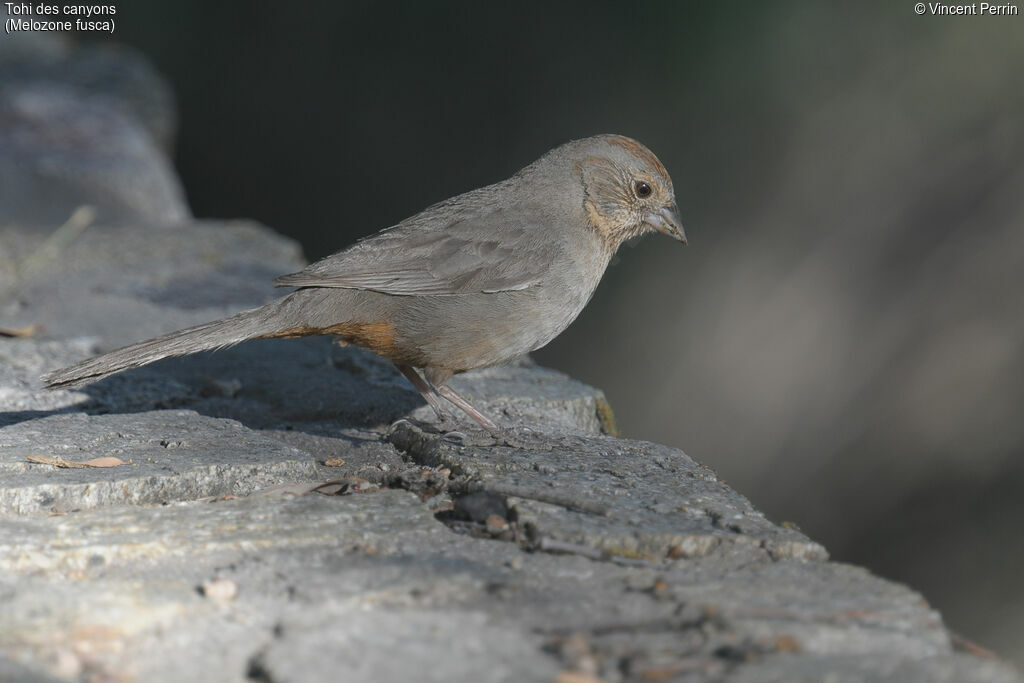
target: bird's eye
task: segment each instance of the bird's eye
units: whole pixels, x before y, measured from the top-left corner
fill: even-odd
[[[634,190],[637,197],[643,199],[649,197],[653,191],[650,185],[646,182],[642,181],[637,181],[634,186]]]

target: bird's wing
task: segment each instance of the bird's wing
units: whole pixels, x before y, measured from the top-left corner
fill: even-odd
[[[536,285],[551,266],[557,248],[544,238],[549,231],[536,212],[518,210],[515,219],[504,210],[480,210],[445,221],[424,213],[361,241],[349,248],[312,264],[300,272],[276,278],[277,286],[324,287],[363,289],[396,295],[449,295],[520,290]]]

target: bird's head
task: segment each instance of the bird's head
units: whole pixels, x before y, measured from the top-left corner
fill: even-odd
[[[613,250],[629,239],[656,230],[686,244],[686,237],[678,212],[672,182],[666,169],[654,154],[642,144],[630,138],[618,135],[601,135],[572,143],[575,166],[582,179],[584,194],[584,207],[590,223]]]

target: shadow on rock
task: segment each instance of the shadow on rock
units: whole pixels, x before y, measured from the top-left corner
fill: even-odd
[[[251,429],[307,432],[311,434],[338,436],[349,430],[385,426],[423,405],[423,401],[390,364],[358,348],[341,348],[324,338],[294,340],[270,340],[250,342],[231,349],[162,361],[147,367],[126,371],[73,391],[88,396],[88,400],[44,410],[0,412],[0,427],[54,415],[82,412],[89,415],[135,413],[168,409],[190,409],[204,416],[234,419]]]

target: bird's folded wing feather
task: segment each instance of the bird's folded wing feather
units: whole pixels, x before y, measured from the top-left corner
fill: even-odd
[[[428,220],[433,217],[422,214],[365,239],[345,250],[314,263],[302,271],[277,278],[274,283],[279,286],[352,288],[397,295],[452,295],[520,290],[536,285],[550,268],[556,250],[545,238],[545,227],[536,215],[511,218],[501,210],[479,212],[471,216],[459,216],[449,221]]]

